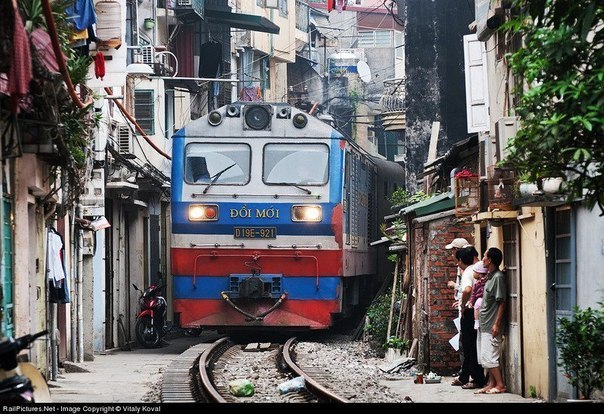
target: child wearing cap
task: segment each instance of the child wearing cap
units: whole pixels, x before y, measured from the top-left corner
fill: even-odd
[[[479,261],[473,265],[473,275],[476,280],[473,286],[471,296],[469,302],[470,306],[474,307],[474,329],[478,330],[479,326],[479,319],[480,307],[482,303],[482,298],[484,291],[484,286],[486,282],[488,272],[488,268],[484,267],[483,261]]]

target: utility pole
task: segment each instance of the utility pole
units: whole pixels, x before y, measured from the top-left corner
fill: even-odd
[[[322,102],[327,102],[328,98],[328,81],[329,69],[327,65],[327,55],[326,42],[327,38],[324,34],[323,37],[323,77],[322,81],[323,85],[323,97]]]

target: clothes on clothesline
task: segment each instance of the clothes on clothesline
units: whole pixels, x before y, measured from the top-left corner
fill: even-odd
[[[17,4],[16,0],[12,0],[14,14],[13,18],[13,42],[10,60],[10,68],[8,78],[8,91],[11,97],[11,111],[14,113],[20,113],[19,100],[28,94],[29,90],[29,85],[32,78],[32,68],[29,38],[24,26]]]
[[[59,235],[53,227],[48,228],[47,243],[47,258],[46,256],[49,301],[53,303],[70,303],[68,284],[64,264],[64,245],[63,238]]]
[[[73,23],[74,27],[76,31],[81,31],[85,30],[90,26],[96,22],[96,12],[93,0],[74,0],[73,5],[66,8],[66,13],[71,19]]]
[[[240,100],[243,101],[262,101],[262,94],[261,90],[259,86],[251,86],[247,87],[242,87],[242,88],[240,92]]]
[[[200,50],[200,54],[199,77],[206,78],[213,78],[222,72],[222,44],[215,41],[210,41],[201,45]]]
[[[98,80],[99,77],[102,81],[106,73],[105,66],[105,61],[103,53],[101,51],[97,51],[97,52],[94,58],[95,70],[95,76]]]

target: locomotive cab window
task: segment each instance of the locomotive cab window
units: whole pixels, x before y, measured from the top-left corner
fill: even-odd
[[[329,148],[326,144],[305,143],[299,143],[295,144],[268,144],[264,147],[263,164],[263,181],[267,184],[283,184],[281,183],[304,185],[323,185],[327,183],[328,179],[328,174]]]
[[[250,179],[251,149],[248,144],[227,143],[223,144],[217,143],[197,143],[187,145],[185,152],[184,169],[185,181],[190,184],[208,184],[212,183],[215,185],[225,184],[232,185],[243,185],[248,183]]]

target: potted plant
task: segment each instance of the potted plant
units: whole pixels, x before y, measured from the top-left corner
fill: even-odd
[[[599,302],[600,309],[593,309],[589,307],[585,309],[573,308],[573,318],[559,318],[559,326],[556,337],[556,342],[559,347],[560,352],[558,365],[563,368],[570,384],[577,387],[580,399],[591,399],[596,390],[604,390],[604,302]]]
[[[520,196],[528,196],[532,195],[539,190],[537,183],[530,181],[528,174],[525,173],[520,175],[518,179],[518,187]]]
[[[387,352],[386,359],[394,359],[397,357],[401,356],[403,352],[407,351],[409,341],[406,339],[399,338],[395,336],[390,336],[384,344],[384,348],[385,348]]]
[[[144,28],[147,29],[153,29],[155,26],[155,20],[152,18],[145,18],[144,21]]]

